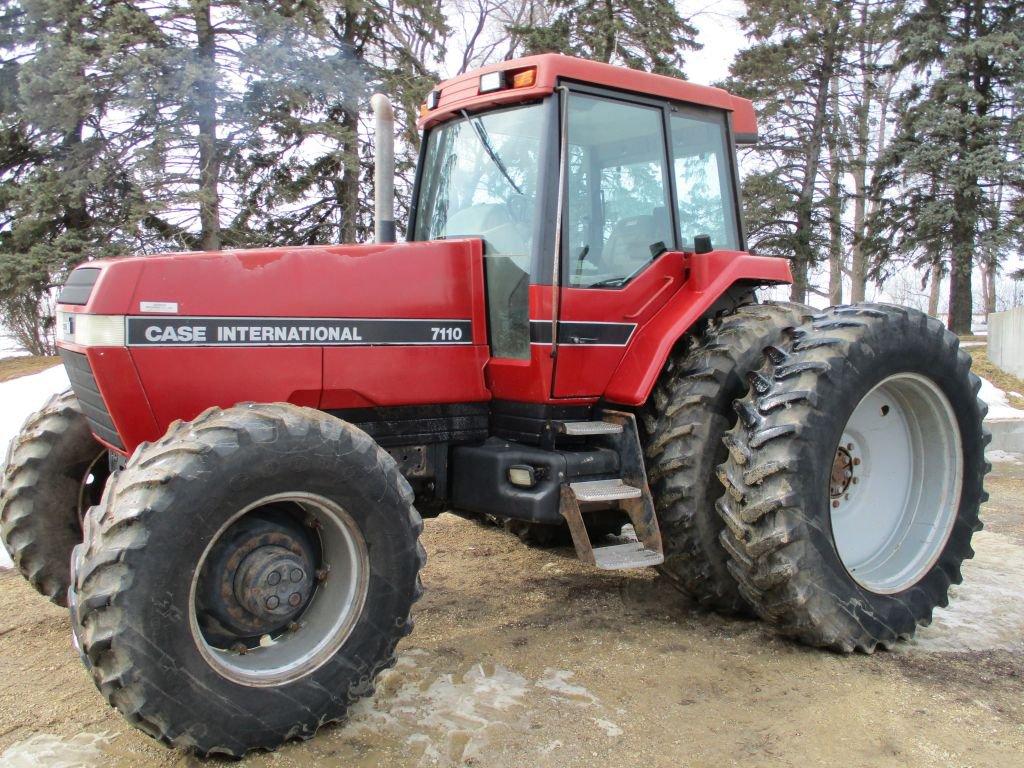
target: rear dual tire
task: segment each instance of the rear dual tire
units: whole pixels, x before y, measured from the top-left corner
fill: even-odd
[[[750,611],[728,566],[728,557],[719,540],[724,525],[714,506],[725,491],[715,472],[727,454],[721,438],[737,419],[733,403],[748,391],[747,374],[761,365],[764,347],[778,343],[786,329],[802,324],[814,311],[803,305],[788,303],[749,304],[710,321],[697,343],[686,352],[670,360],[642,414],[646,437],[644,446],[647,472],[661,528],[666,559],[658,569],[679,589],[703,607],[727,614],[742,614]]]
[[[725,528],[719,536],[742,595],[773,628],[804,643],[843,652],[872,651],[912,636],[918,625],[930,623],[934,607],[947,605],[949,585],[960,583],[962,561],[973,556],[971,537],[980,528],[979,507],[987,498],[982,485],[988,466],[983,453],[990,438],[982,423],[987,407],[977,397],[981,381],[970,372],[971,359],[939,321],[909,308],[880,305],[857,305],[827,309],[768,352],[765,364],[751,379],[751,391],[737,403],[739,420],[724,438],[729,453],[718,474],[727,492],[717,503]]]

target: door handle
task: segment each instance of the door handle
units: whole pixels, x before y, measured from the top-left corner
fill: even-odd
[[[640,308],[635,312],[624,315],[624,319],[630,320],[635,319],[643,315],[654,302],[670,287],[673,282],[673,277],[669,275],[663,277],[663,283]]]

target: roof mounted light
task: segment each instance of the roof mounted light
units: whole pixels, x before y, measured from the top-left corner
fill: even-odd
[[[488,93],[505,88],[505,73],[501,70],[481,74],[479,84],[479,93]]]
[[[438,107],[440,100],[440,91],[432,90],[426,97],[425,105],[428,110],[432,110]]]
[[[536,84],[537,70],[535,66],[530,68],[514,73],[512,79],[512,88],[520,88],[531,87]]]

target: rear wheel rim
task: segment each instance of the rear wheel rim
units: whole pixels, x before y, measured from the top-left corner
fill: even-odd
[[[232,516],[211,539],[194,571],[189,598],[189,618],[193,637],[200,652],[213,669],[223,676],[237,683],[257,687],[279,686],[299,679],[311,673],[333,658],[351,634],[365,604],[369,580],[369,561],[366,543],[357,524],[341,506],[322,496],[306,493],[286,493],[263,498]],[[248,514],[263,508],[292,505],[304,515],[307,523],[318,535],[321,561],[316,564],[318,576],[317,583],[308,602],[289,628],[276,633],[263,635],[258,645],[239,652],[244,643],[228,648],[223,640],[211,642],[200,625],[197,592],[203,567],[215,544],[237,523]]]
[[[935,565],[946,545],[955,523],[961,494],[963,458],[959,428],[950,401],[933,381],[917,373],[900,373],[884,379],[860,401],[847,422],[833,462],[828,488],[833,541],[844,568],[861,587],[876,594],[899,593],[918,583]]]

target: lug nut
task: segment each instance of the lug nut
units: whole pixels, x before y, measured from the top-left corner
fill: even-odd
[[[245,655],[249,649],[244,643],[238,642],[232,646],[231,650],[241,655]]]
[[[853,461],[854,466],[860,465],[861,461],[859,458],[854,458]]]
[[[271,595],[266,599],[265,603],[266,607],[270,610],[274,610],[279,606],[280,602],[279,598],[275,595]]]
[[[298,568],[293,568],[290,573],[290,580],[294,583],[300,582],[304,578],[304,574],[302,570]]]
[[[838,508],[840,504],[839,500],[833,500],[832,504],[833,508]]]
[[[267,580],[268,585],[272,586],[276,586],[281,580],[281,574],[275,570],[268,575]]]
[[[288,600],[289,604],[293,607],[296,607],[300,604],[302,599],[300,594],[296,592],[291,594]]]

